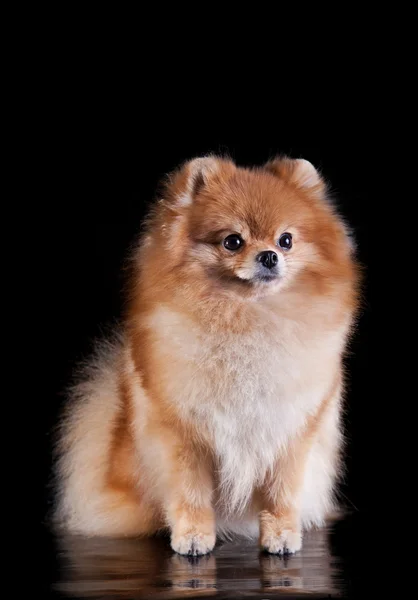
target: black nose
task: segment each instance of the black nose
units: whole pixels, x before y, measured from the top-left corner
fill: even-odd
[[[257,261],[262,263],[262,265],[268,269],[272,269],[273,268],[277,265],[278,261],[278,257],[276,253],[272,251],[264,251],[260,253],[259,253],[257,257]]]

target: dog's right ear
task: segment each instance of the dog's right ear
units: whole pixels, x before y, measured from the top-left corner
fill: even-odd
[[[232,161],[212,155],[202,157],[193,159],[185,163],[174,173],[170,177],[166,188],[169,195],[176,205],[180,207],[185,207],[190,205],[206,190],[210,190],[211,186],[222,180],[224,181],[232,175],[236,168]]]

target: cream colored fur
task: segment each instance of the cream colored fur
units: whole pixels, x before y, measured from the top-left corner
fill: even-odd
[[[254,323],[253,332],[238,338],[230,332],[205,334],[183,316],[163,306],[154,312],[150,322],[161,344],[160,351],[166,358],[165,384],[182,419],[199,421],[216,449],[219,469],[215,501],[219,534],[236,533],[253,536],[258,535],[257,509],[251,503],[252,492],[263,482],[278,453],[285,453],[288,439],[302,428],[308,415],[313,413],[330,387],[339,362],[346,331],[327,330],[320,307],[308,313],[302,306],[300,322],[273,314],[274,305],[267,308],[253,303],[248,306]],[[156,440],[145,437],[148,400],[134,371],[129,350],[121,340],[98,356],[86,382],[76,389],[77,405],[67,424],[68,453],[63,456],[60,472],[64,485],[58,514],[73,530],[86,533],[100,532],[102,527],[108,532],[135,533],[135,507],[129,505],[108,523],[103,523],[102,502],[106,508],[110,499],[102,493],[106,474],[108,447],[120,405],[116,382],[116,370],[121,362],[132,377],[135,402],[135,429],[137,434],[138,462],[152,484],[147,491],[150,504],[163,501],[166,483],[164,478],[165,448]],[[322,425],[310,453],[300,502],[303,526],[321,525],[333,506],[332,498],[340,440],[339,417],[340,389]]]

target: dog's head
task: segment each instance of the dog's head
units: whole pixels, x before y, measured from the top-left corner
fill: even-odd
[[[167,263],[185,275],[189,272],[230,290],[248,296],[275,294],[294,285],[313,284],[321,279],[331,277],[343,269],[350,257],[351,243],[345,227],[327,197],[326,186],[318,171],[308,161],[300,159],[278,158],[261,167],[251,169],[238,167],[230,160],[210,156],[189,161],[169,178],[154,224],[158,231],[159,245],[160,260]]]

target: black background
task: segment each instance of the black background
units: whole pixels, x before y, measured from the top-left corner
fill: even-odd
[[[134,242],[147,207],[154,198],[162,176],[184,160],[209,152],[228,153],[240,165],[259,165],[278,153],[306,158],[319,168],[329,183],[342,212],[354,230],[358,246],[358,256],[365,269],[363,309],[348,359],[349,385],[345,419],[348,444],[346,453],[347,477],[343,490],[347,506],[360,516],[363,528],[370,522],[375,492],[371,473],[375,472],[373,436],[375,413],[371,381],[371,324],[373,312],[373,274],[371,253],[373,224],[379,201],[372,189],[369,157],[376,149],[368,124],[368,112],[365,108],[353,113],[346,95],[329,99],[320,113],[306,110],[289,114],[266,90],[262,108],[251,109],[219,98],[212,108],[210,103],[177,110],[166,98],[167,91],[162,84],[145,104],[140,94],[132,98],[129,90],[110,91],[105,84],[99,91],[86,77],[75,85],[62,85],[56,92],[48,113],[44,137],[46,147],[37,176],[43,183],[42,198],[36,209],[41,222],[39,237],[42,253],[40,267],[43,277],[41,331],[47,354],[39,375],[43,398],[37,407],[41,445],[41,468],[38,523],[42,524],[51,499],[48,484],[51,466],[51,437],[63,400],[63,392],[78,361],[87,355],[94,339],[119,318],[123,302],[124,263],[130,244]],[[352,538],[352,547],[346,552],[357,552],[357,540]]]

